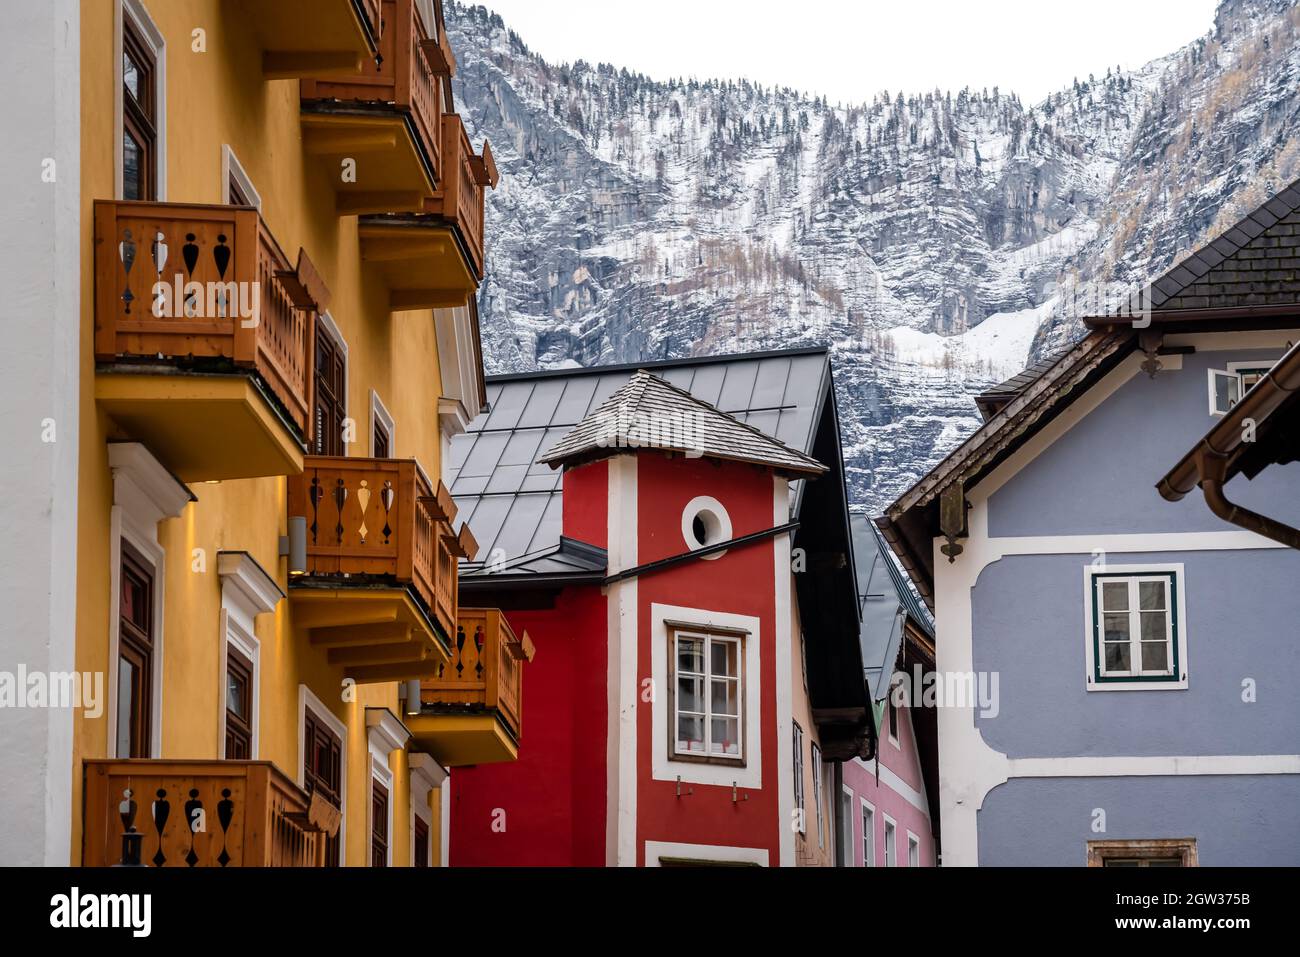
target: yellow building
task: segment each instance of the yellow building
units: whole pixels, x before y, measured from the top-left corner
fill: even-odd
[[[483,272],[484,192],[498,180],[490,149],[473,150],[451,98],[455,61],[436,0],[59,0],[35,22],[34,35],[52,31],[79,79],[80,122],[53,135],[55,156],[76,132],[76,204],[63,177],[58,235],[77,266],[60,274],[79,294],[78,359],[63,363],[75,387],[75,428],[75,555],[74,671],[103,679],[103,704],[46,719],[45,827],[0,835],[4,862],[111,864],[139,853],[145,865],[430,864],[444,859],[448,767],[514,758],[520,734],[520,678],[531,649],[526,639],[484,631],[473,611],[457,608],[457,561],[478,549],[441,480],[445,445],[484,402],[475,293]],[[49,671],[61,662],[57,597],[50,598]],[[49,469],[71,482],[65,444]],[[51,560],[71,575],[71,553],[54,545]],[[55,510],[50,541],[72,539]]]

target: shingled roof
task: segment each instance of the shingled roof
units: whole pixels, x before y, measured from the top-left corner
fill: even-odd
[[[828,471],[824,465],[645,370],[639,368],[629,380],[589,414],[537,461],[555,468],[603,457],[622,450],[651,449],[678,452],[691,456],[761,465],[792,477],[818,476]]]

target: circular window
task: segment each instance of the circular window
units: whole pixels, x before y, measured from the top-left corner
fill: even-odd
[[[689,501],[682,514],[682,535],[688,547],[693,551],[729,540],[732,536],[732,527],[730,518],[722,504],[714,498],[707,496],[699,496]],[[713,560],[721,557],[726,551],[720,551],[702,557],[706,560]]]

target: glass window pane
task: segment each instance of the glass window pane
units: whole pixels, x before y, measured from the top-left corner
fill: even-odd
[[[133,98],[139,101],[140,97],[139,80],[141,71],[136,63],[129,53],[123,52],[123,79],[125,87]]]
[[[711,667],[713,676],[738,676],[738,643],[731,641],[715,641],[711,645]]]
[[[141,161],[142,149],[130,134],[126,133],[123,140],[123,176],[124,198],[128,200],[137,200],[142,198],[141,179]]]
[[[699,674],[703,674],[703,643],[701,639],[685,638],[679,638],[677,643],[678,653],[678,671]]]
[[[231,673],[227,673],[227,710],[239,717],[244,718],[248,717],[244,712],[245,696],[244,692],[245,682],[241,676]]]
[[[1102,606],[1104,610],[1113,611],[1123,611],[1128,610],[1128,583],[1123,581],[1108,581],[1102,583]]]
[[[677,707],[679,712],[702,712],[704,706],[702,690],[703,679],[699,677],[679,676],[677,683]]]
[[[1165,583],[1161,581],[1145,581],[1139,583],[1139,608],[1145,610],[1163,610],[1165,606]]]
[[[678,732],[678,738],[676,748],[678,752],[693,752],[704,753],[704,719],[700,716],[679,716],[677,724]]]
[[[738,719],[733,718],[713,718],[711,722],[711,745],[713,753],[731,756],[739,756],[740,752]]]
[[[120,657],[118,672],[117,707],[117,756],[121,758],[132,757],[131,750],[132,713],[134,709],[135,667],[130,661]]]
[[[1215,409],[1221,412],[1226,411],[1240,399],[1240,382],[1236,375],[1216,373],[1214,377],[1215,393]]]
[[[1108,642],[1115,641],[1128,641],[1130,636],[1129,616],[1125,614],[1105,614],[1103,620],[1104,640]]]
[[[1145,642],[1141,643],[1142,667],[1143,671],[1168,671],[1169,667],[1168,661],[1167,646],[1164,641],[1156,642]]]
[[[1153,641],[1157,640],[1164,642],[1167,636],[1167,619],[1164,611],[1158,612],[1144,612],[1140,613],[1141,629],[1141,637],[1143,641]]]
[[[1105,661],[1105,671],[1128,671],[1130,667],[1130,645],[1126,642],[1121,643],[1108,643],[1104,645]]]
[[[712,680],[711,713],[718,715],[738,716],[739,712],[738,691],[739,682],[734,679],[716,679]]]

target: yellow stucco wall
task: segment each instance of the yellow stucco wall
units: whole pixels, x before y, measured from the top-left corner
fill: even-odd
[[[348,413],[356,422],[355,455],[368,455],[370,390],[374,388],[395,420],[395,457],[416,457],[435,480],[441,471],[437,403],[441,388],[433,314],[429,311],[391,314],[384,285],[360,260],[356,217],[337,217],[328,171],[301,150],[298,81],[262,79],[259,48],[235,5],[214,0],[146,0],[145,7],[166,41],[165,201],[223,203],[222,146],[229,144],[261,196],[263,218],[291,260],[303,246],[332,292],[329,313],[348,344]],[[219,550],[245,550],[288,591],[285,561],[278,556],[278,537],[286,531],[285,480],[277,477],[192,485],[197,498],[179,518],[159,523],[159,541],[166,550],[161,757],[211,759],[220,754],[221,658]],[[80,472],[78,547],[77,668],[113,676],[108,634],[115,603],[110,591],[113,488],[106,451],[109,439],[129,439],[94,404],[92,201],[117,197],[114,162],[117,145],[115,20],[121,0],[90,0],[82,5],[82,310]],[[364,720],[365,706],[384,706],[399,714],[396,684],[360,686],[353,702],[341,700],[343,674],[292,625],[290,603],[282,600],[274,613],[256,618],[260,655],[260,758],[272,761],[296,781],[299,767],[299,684],[305,684],[347,724],[346,862],[368,862],[369,761]],[[108,756],[107,714],[93,721],[78,715],[74,741],[72,863],[81,861],[82,758]],[[399,864],[410,860],[408,788],[404,755],[394,754],[392,859]],[[206,52],[191,49],[194,29],[205,30]]]

